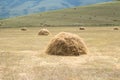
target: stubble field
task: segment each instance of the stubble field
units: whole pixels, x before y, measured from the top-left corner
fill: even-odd
[[[119,80],[120,78],[120,30],[113,30],[113,27],[86,27],[86,30],[82,31],[79,30],[79,27],[50,27],[46,28],[51,32],[51,35],[47,36],[39,36],[38,33],[41,28],[37,27],[33,28],[30,28],[29,27],[27,31],[21,31],[20,28],[0,28],[0,80]],[[70,32],[78,35],[82,38],[83,38],[88,47],[89,51],[90,52],[86,55],[77,56],[54,56],[48,55],[44,53],[46,47],[49,42],[55,35],[59,33],[60,32]]]

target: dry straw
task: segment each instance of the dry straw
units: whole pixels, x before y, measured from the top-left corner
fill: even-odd
[[[118,30],[120,29],[116,27],[114,28],[112,29],[114,30]]]
[[[28,28],[25,27],[21,28],[21,31],[27,31],[27,29]]]
[[[85,28],[84,27],[80,27],[79,30],[85,30]]]
[[[37,34],[40,35],[49,35],[51,33],[46,29],[41,29],[39,33]]]
[[[71,56],[76,56],[84,54],[87,54],[88,52],[86,45],[82,39],[78,36],[74,34],[65,32],[62,32],[60,33],[53,38],[50,42],[46,50],[46,53],[52,55],[56,55]]]

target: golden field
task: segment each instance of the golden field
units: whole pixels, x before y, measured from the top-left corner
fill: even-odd
[[[20,28],[0,28],[0,80],[119,80],[120,78],[120,30],[113,30],[113,27],[86,27],[86,30],[79,30],[79,27],[45,27],[53,34],[46,36],[42,36],[38,35],[38,33],[41,28],[42,27],[36,27],[32,28],[32,27],[25,31],[21,31]],[[47,46],[49,42],[55,35],[59,33],[60,32],[70,32],[78,35],[82,38],[83,38],[88,47],[89,51],[90,52],[86,55],[77,56],[58,56],[48,55],[44,53],[44,51]]]

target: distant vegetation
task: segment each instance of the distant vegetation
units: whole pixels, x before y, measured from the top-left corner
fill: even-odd
[[[53,2],[49,0],[12,0],[12,3],[11,0],[0,0],[0,18],[6,18],[18,16],[31,14],[39,12],[44,12],[48,11],[61,9],[74,7],[75,6],[79,6],[89,4],[93,4],[103,2],[113,1],[111,0],[92,0],[94,1],[86,0],[54,0]]]
[[[120,2],[118,1],[114,1],[112,2],[104,3],[92,5],[88,6],[78,7],[67,9],[53,11],[49,12],[39,13],[31,15],[18,17],[6,19],[4,20],[0,20],[0,23],[1,21],[3,25],[1,26],[0,27],[41,27],[39,26],[43,27],[47,27],[64,26],[120,26]]]
[[[1,21],[3,18],[0,18]]]

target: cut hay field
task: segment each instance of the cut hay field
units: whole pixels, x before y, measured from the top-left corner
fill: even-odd
[[[79,27],[50,27],[46,28],[53,34],[46,36],[38,36],[38,33],[41,28],[37,27],[33,28],[32,27],[25,31],[21,31],[20,28],[0,28],[0,80],[120,80],[120,30],[113,30],[113,27],[86,27],[86,30],[81,30],[80,32]],[[53,56],[45,54],[44,51],[47,46],[49,42],[54,36],[60,32],[64,32],[62,31],[74,33],[78,35],[83,38],[88,47],[89,51],[89,54],[76,57],[74,56]]]

